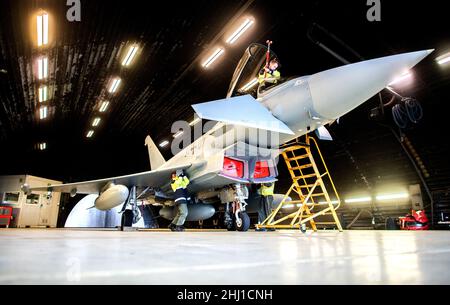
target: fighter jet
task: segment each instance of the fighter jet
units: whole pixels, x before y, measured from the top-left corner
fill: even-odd
[[[267,48],[259,44],[252,44],[247,48],[234,73],[226,99],[191,106],[200,118],[216,122],[212,128],[172,158],[166,161],[151,138],[147,136],[145,143],[148,149],[151,167],[150,171],[130,175],[83,182],[49,186],[44,188],[34,188],[24,185],[23,190],[27,193],[38,191],[70,193],[73,197],[77,194],[99,194],[94,206],[100,210],[107,210],[143,199],[148,203],[161,206],[159,214],[170,221],[174,216],[173,193],[170,188],[171,172],[184,169],[191,181],[189,188],[193,203],[188,206],[189,214],[187,221],[197,221],[212,218],[217,212],[224,213],[225,226],[231,230],[248,231],[250,224],[248,213],[258,207],[247,201],[254,191],[252,185],[277,181],[277,164],[280,145],[317,130],[323,135],[328,135],[325,126],[334,122],[359,106],[384,89],[397,78],[414,67],[434,50],[428,50],[401,54],[350,64],[308,76],[289,79],[263,91],[256,89],[258,72],[265,66]],[[270,57],[277,56],[271,51]]]

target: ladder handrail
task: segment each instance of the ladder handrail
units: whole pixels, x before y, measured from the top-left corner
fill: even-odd
[[[335,206],[335,210],[337,210],[340,208],[341,204],[341,200],[334,183],[333,179],[332,179],[327,166],[320,149],[319,147],[316,139],[312,137],[307,136],[307,139],[308,145],[310,140],[313,140],[315,147],[317,150],[321,159],[323,165],[326,171],[326,175],[328,176],[328,180],[329,179],[331,184],[338,203],[336,207]]]

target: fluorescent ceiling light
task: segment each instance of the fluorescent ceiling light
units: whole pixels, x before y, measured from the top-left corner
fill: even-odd
[[[259,79],[255,78],[252,80],[244,86],[241,89],[241,91],[245,92],[251,89],[258,84],[258,80]]]
[[[254,20],[247,18],[242,24],[226,41],[228,44],[232,44],[238,40],[254,23]]]
[[[446,64],[450,62],[450,52],[449,52],[445,54],[436,58],[436,62],[437,61],[439,65],[443,65]]]
[[[95,118],[92,124],[93,127],[96,127],[100,124],[101,118]]]
[[[400,194],[396,194],[380,195],[375,198],[379,201],[384,201],[400,199],[405,199],[409,198],[409,194],[405,193],[398,193]]]
[[[42,103],[47,101],[48,99],[48,88],[47,86],[43,86],[38,89],[39,97],[39,102]]]
[[[94,132],[95,131],[91,130],[87,133],[86,137],[88,138],[92,138],[93,134],[94,136]]]
[[[131,46],[129,49],[129,50],[126,57],[124,59],[122,63],[123,66],[129,66],[133,60],[136,55],[137,51],[138,51],[138,47],[136,46]]]
[[[220,56],[224,54],[224,49],[220,48],[218,48],[203,64],[202,66],[205,68],[207,68],[215,62]]]
[[[190,123],[189,124],[190,126],[194,126],[195,125],[201,121],[201,119],[197,117],[198,118],[196,118]]]
[[[185,133],[182,131],[180,131],[176,133],[172,136],[175,138],[177,138],[183,135]]]
[[[108,101],[104,101],[101,106],[99,110],[101,112],[105,112],[108,108],[110,103]]]
[[[346,198],[345,203],[360,203],[371,202],[372,200],[372,198],[370,197],[363,197],[361,198],[357,198],[347,199]]]
[[[165,140],[167,141],[164,141],[158,145],[162,148],[163,148],[167,146],[168,144],[169,146],[169,141]]]
[[[40,119],[42,120],[47,118],[48,114],[48,110],[47,106],[44,106],[40,108]]]
[[[284,204],[282,208],[285,209],[291,209],[296,207],[296,205],[292,204],[286,204],[285,206]]]
[[[46,150],[47,146],[47,144],[45,143],[40,143],[39,146],[40,150],[42,151]]]
[[[49,58],[46,57],[38,59],[38,79],[40,80],[44,79],[48,77],[48,59]]]
[[[328,205],[328,202],[324,201],[317,203],[320,205]],[[339,201],[335,200],[333,201],[331,201],[331,203],[332,205],[339,204]]]
[[[45,14],[38,15],[37,18],[37,28],[38,42],[38,47],[49,44],[48,43],[48,14],[44,13]]]
[[[115,93],[117,90],[121,82],[121,79],[119,78],[115,78],[112,82],[112,83],[109,90],[110,93]]]
[[[407,80],[410,80],[412,77],[412,73],[408,71],[409,72],[405,72],[404,74],[397,78],[388,85],[391,86],[399,84]]]

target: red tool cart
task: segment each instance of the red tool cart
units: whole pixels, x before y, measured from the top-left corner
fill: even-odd
[[[12,219],[13,213],[13,208],[11,207],[0,207],[0,227],[3,226],[4,226],[7,228],[9,228],[10,223]]]

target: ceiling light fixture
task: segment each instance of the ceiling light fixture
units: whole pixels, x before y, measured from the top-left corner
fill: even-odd
[[[129,66],[133,60],[136,55],[137,51],[138,51],[138,47],[136,46],[131,46],[129,49],[129,50],[126,57],[124,59],[122,63],[123,66]]]
[[[101,105],[101,106],[99,110],[99,111],[103,113],[104,112],[108,109],[110,103],[108,102],[110,101],[104,101]]]
[[[450,61],[450,52],[449,52],[445,54],[436,58],[436,60],[439,65],[443,65],[449,63]]]
[[[86,137],[88,138],[92,138],[93,134],[94,136],[94,132],[95,131],[91,130],[87,133]]]
[[[228,44],[232,44],[236,42],[254,23],[254,20],[249,18],[247,18],[242,24],[226,41]]]
[[[194,126],[195,125],[201,121],[201,119],[197,117],[198,118],[196,118],[191,122],[189,124],[190,126]]]
[[[47,118],[48,114],[48,110],[47,106],[44,106],[40,108],[40,119],[43,120]]]
[[[224,54],[224,49],[220,48],[218,48],[202,65],[205,69],[211,66],[218,58]]]
[[[361,198],[346,199],[345,202],[346,203],[362,203],[371,202],[372,200],[372,198],[370,197],[363,197]]]
[[[48,44],[48,16],[47,12],[37,16],[37,26],[38,46],[40,47]]]
[[[46,150],[47,146],[48,145],[44,142],[45,143],[40,143],[39,145],[39,149],[42,151]]]
[[[339,204],[340,202],[336,200],[334,200],[329,202],[333,205]],[[317,204],[321,205],[328,205],[329,203],[325,201],[322,201]]]
[[[286,204],[285,206],[284,204],[282,208],[285,209],[291,209],[296,207],[296,205],[292,204]]]
[[[48,88],[47,86],[43,86],[38,89],[39,97],[39,102],[42,103],[47,101],[48,99]]]
[[[409,194],[407,193],[399,193],[397,194],[380,195],[375,198],[379,201],[384,201],[400,199],[407,199],[409,198]]]
[[[38,59],[38,78],[39,80],[46,79],[48,76],[48,59],[49,58],[46,57]]]
[[[112,83],[109,90],[110,93],[115,93],[117,90],[121,82],[121,79],[119,78],[115,78],[112,82]]]
[[[163,148],[167,146],[168,144],[169,146],[169,141],[166,140],[159,144],[160,147]]]
[[[184,133],[184,131],[179,131],[172,136],[175,138],[177,138],[183,135]]]
[[[93,127],[97,127],[100,123],[101,122],[101,118],[95,118],[92,124]]]

